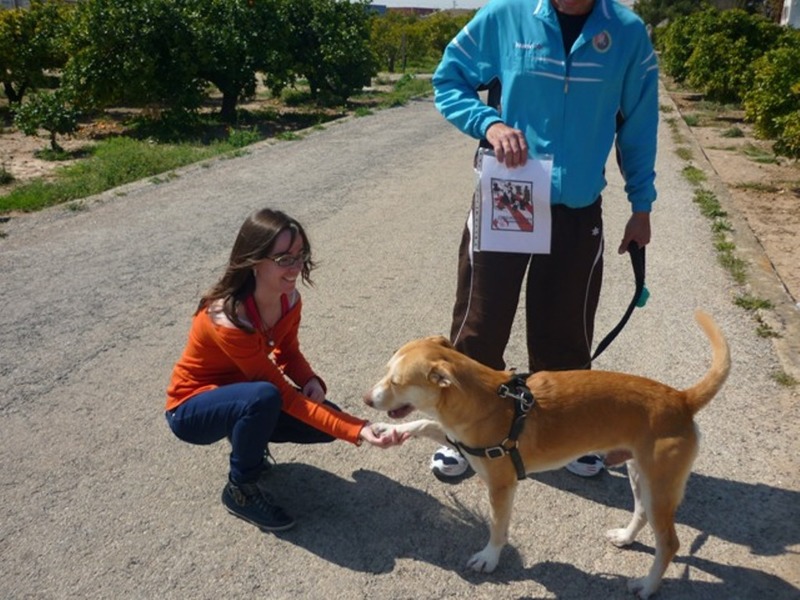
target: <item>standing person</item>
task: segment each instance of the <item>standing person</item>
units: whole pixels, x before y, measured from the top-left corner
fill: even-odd
[[[173,433],[182,440],[194,444],[210,444],[227,437],[231,444],[229,477],[221,496],[226,510],[266,531],[286,530],[295,523],[269,496],[262,473],[269,467],[268,442],[321,443],[341,439],[359,445],[364,441],[383,448],[400,442],[396,436],[375,434],[368,422],[347,414],[325,399],[326,386],[300,351],[298,336],[302,304],[296,281],[311,284],[310,274],[314,266],[309,241],[301,224],[280,211],[264,209],[251,214],[242,225],[231,252],[227,269],[219,281],[201,298],[192,322],[188,343],[175,366],[167,393],[166,418]]]
[[[623,254],[632,242],[642,247],[650,242],[650,210],[657,193],[654,187],[658,116],[658,63],[643,23],[633,12],[612,0],[491,0],[449,44],[433,77],[436,107],[452,124],[494,150],[497,160],[509,168],[524,165],[530,157],[552,156],[550,195],[552,223],[550,253],[533,255],[497,252],[473,252],[470,219],[461,240],[451,338],[457,349],[492,368],[505,369],[504,356],[526,271],[526,327],[530,371],[590,368],[595,316],[602,282],[604,238],[600,194],[605,186],[604,167],[614,141],[631,211],[618,251]],[[439,478],[458,477],[468,470],[468,463],[457,451],[444,446],[432,457],[431,468]],[[582,457],[566,467],[582,477],[597,474],[603,468],[601,456]],[[488,105],[479,100],[480,89],[489,89]]]

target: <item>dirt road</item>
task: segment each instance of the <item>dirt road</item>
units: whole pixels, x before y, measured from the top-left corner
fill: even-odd
[[[457,245],[472,188],[471,159],[474,144],[443,122],[429,100],[339,123],[299,141],[261,145],[242,157],[190,168],[164,183],[145,182],[106,194],[79,212],[58,208],[13,220],[0,244],[0,438],[0,595],[6,598],[295,598],[388,599],[491,598],[628,599],[624,580],[644,574],[652,559],[652,535],[646,531],[632,548],[620,551],[604,541],[603,532],[626,522],[631,502],[627,482],[619,470],[588,481],[559,470],[522,483],[512,521],[511,543],[494,575],[477,575],[464,570],[465,560],[485,543],[487,506],[483,487],[475,477],[455,487],[439,483],[426,471],[432,444],[419,440],[385,451],[336,443],[321,447],[278,446],[274,493],[298,520],[298,527],[279,536],[264,534],[225,513],[218,500],[226,474],[227,447],[191,447],[172,438],[162,415],[164,391],[172,364],[180,353],[198,295],[219,275],[239,223],[252,208],[269,205],[289,211],[308,226],[319,264],[315,288],[304,290],[305,317],[301,335],[306,354],[327,381],[332,399],[351,412],[381,420],[359,401],[395,348],[412,337],[448,332]],[[709,349],[691,314],[698,305],[713,314],[729,337],[735,367],[724,391],[697,417],[705,438],[677,520],[682,547],[665,580],[660,598],[797,598],[800,581],[800,497],[797,395],[772,379],[783,365],[772,341],[758,337],[751,317],[730,302],[738,290],[717,263],[707,220],[697,212],[667,130],[662,127],[654,240],[648,251],[649,300],[595,366],[654,377],[681,388],[694,382],[708,366]],[[598,327],[604,333],[618,321],[634,289],[627,258],[614,255],[628,209],[615,167],[606,194],[607,273]],[[525,366],[524,345],[518,328],[506,354],[510,366]]]

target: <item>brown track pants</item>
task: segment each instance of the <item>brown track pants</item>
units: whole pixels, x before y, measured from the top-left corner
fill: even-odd
[[[469,221],[465,227],[459,251],[457,288],[451,330],[451,340],[458,350],[494,369],[505,369],[504,352],[509,339],[526,271],[526,321],[529,368],[532,372],[543,370],[559,370],[589,368],[595,317],[602,283],[603,249],[602,199],[598,198],[591,206],[575,210],[561,205],[552,205],[552,230],[551,253],[532,255],[498,252],[473,252]]]

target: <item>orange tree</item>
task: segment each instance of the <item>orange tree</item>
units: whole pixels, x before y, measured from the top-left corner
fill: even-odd
[[[278,0],[280,17],[286,28],[287,36],[287,50],[291,60],[292,79],[306,78],[312,98],[323,103],[343,101],[369,83],[376,71],[374,57],[369,46],[369,0],[359,0],[351,2],[335,0]]]
[[[80,106],[103,106],[114,105],[159,107],[178,114],[197,109],[206,97],[209,83],[222,93],[221,120],[235,121],[237,103],[255,92],[257,72],[271,71],[271,81],[277,85],[287,79],[284,28],[276,12],[276,0],[126,0],[86,0],[80,3],[70,39],[70,58],[64,74]]]
[[[64,42],[69,15],[69,7],[61,0],[34,0],[28,9],[18,9],[0,10],[0,78],[5,93],[10,103],[19,104],[27,91],[45,86],[47,80],[44,70],[61,68],[67,59]]]

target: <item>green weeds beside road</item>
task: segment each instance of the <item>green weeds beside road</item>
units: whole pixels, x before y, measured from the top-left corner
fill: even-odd
[[[406,75],[394,83],[390,91],[366,93],[354,98],[351,105],[323,111],[299,94],[287,97],[287,102],[292,104],[293,112],[284,113],[279,110],[241,111],[239,127],[224,127],[212,117],[200,117],[193,123],[172,123],[141,120],[130,127],[129,134],[103,139],[79,152],[85,156],[58,170],[53,181],[35,180],[21,185],[0,198],[0,214],[13,211],[28,212],[85,198],[134,181],[150,178],[156,183],[167,179],[162,174],[171,172],[180,167],[218,156],[244,152],[247,145],[267,139],[288,140],[302,138],[298,131],[310,127],[323,127],[325,122],[350,114],[364,116],[375,110],[404,104],[412,98],[430,94],[430,80]],[[8,176],[5,183],[11,183]]]

